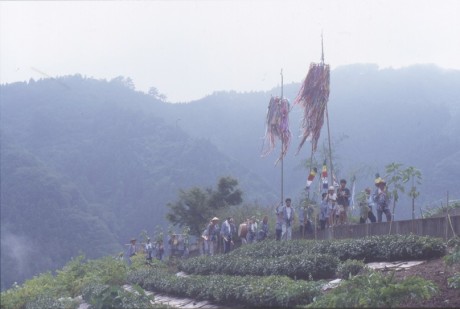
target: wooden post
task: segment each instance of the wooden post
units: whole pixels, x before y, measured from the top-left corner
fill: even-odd
[[[445,235],[445,239],[447,242],[448,238],[448,223],[449,215],[448,217],[449,209],[449,192],[447,190],[446,196],[447,200],[446,209],[445,224],[446,226]]]

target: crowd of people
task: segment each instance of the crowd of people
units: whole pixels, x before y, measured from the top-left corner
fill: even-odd
[[[217,253],[229,253],[234,246],[237,239],[243,245],[263,241],[269,237],[269,216],[265,214],[260,222],[255,216],[247,219],[239,225],[237,230],[233,217],[228,217],[219,225],[220,219],[214,216],[205,227],[198,242],[199,250],[201,254],[213,256]],[[318,216],[319,224],[318,230],[322,230],[338,225],[349,223],[348,215],[351,197],[346,180],[342,179],[337,189],[333,186],[329,187],[327,192],[322,193]],[[292,239],[293,227],[297,217],[299,222],[299,234],[302,238],[307,234],[313,234],[316,229],[314,207],[299,207],[297,212],[291,204],[291,198],[286,198],[284,205],[277,205],[274,212],[276,220],[274,238],[278,241]],[[373,193],[369,187],[364,190],[365,198],[360,203],[360,223],[373,222],[382,222],[383,213],[387,221],[391,221],[390,205],[385,180],[379,177],[375,181],[375,189]],[[178,234],[171,234],[168,241],[171,256],[188,257],[189,253],[188,235]],[[164,250],[163,242],[160,238],[153,245],[149,237],[142,248],[147,260],[151,261],[155,255],[158,260],[163,260]],[[137,253],[136,239],[132,239],[127,252],[128,259]],[[377,216],[373,212],[375,207]]]
[[[348,224],[348,209],[350,205],[350,191],[346,186],[347,181],[343,178],[340,182],[340,187],[336,190],[332,185],[327,192],[322,194],[322,199],[320,207],[320,214],[319,218],[321,231],[327,227],[343,224]],[[387,221],[391,221],[392,214],[391,216],[389,197],[386,188],[386,183],[384,179],[378,176],[375,181],[375,188],[374,192],[369,188],[365,188],[365,200],[360,202],[360,214],[359,223],[366,223],[368,219],[371,223],[382,222],[382,216],[384,213]],[[373,211],[375,207],[378,216],[376,217]]]
[[[151,262],[154,257],[159,260],[163,260],[164,253],[164,249],[163,240],[159,239],[154,243],[152,243],[150,237],[147,237],[146,243],[139,246],[136,238],[132,238],[125,253],[125,257],[129,266],[132,262],[131,258],[139,253],[144,253],[147,261]]]

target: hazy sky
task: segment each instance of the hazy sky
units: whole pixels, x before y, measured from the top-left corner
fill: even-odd
[[[75,74],[108,80],[118,76],[131,77],[137,90],[146,91],[153,85],[172,102],[190,101],[221,90],[251,91],[268,90],[280,84],[280,72],[283,68],[284,83],[303,82],[310,62],[319,62],[321,55],[321,32],[324,37],[325,61],[333,67],[356,63],[376,63],[382,68],[397,68],[419,63],[432,63],[444,68],[460,69],[460,1],[456,0],[342,0],[332,1],[257,0],[199,1],[17,1],[0,1],[0,83],[6,83]]]

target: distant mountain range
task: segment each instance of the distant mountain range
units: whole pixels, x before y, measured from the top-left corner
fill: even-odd
[[[39,272],[62,267],[70,258],[81,252],[92,258],[125,250],[123,244],[142,230],[152,233],[156,225],[165,226],[166,203],[176,201],[179,189],[213,187],[222,176],[231,176],[237,179],[244,194],[244,202],[270,206],[279,203],[282,183],[285,197],[290,195],[295,203],[302,197],[308,172],[306,164],[310,159],[310,148],[307,142],[298,155],[294,155],[299,142],[301,120],[303,112],[300,106],[291,106],[290,128],[293,133],[290,149],[283,163],[283,180],[280,165],[273,165],[279,154],[279,146],[268,157],[261,157],[267,108],[271,95],[280,95],[281,89],[275,88],[268,92],[217,92],[203,99],[183,104],[170,104],[150,95],[135,91],[127,78],[122,77],[107,81],[74,75],[49,79],[2,85],[0,89],[1,127],[1,280],[2,290]],[[356,179],[356,192],[372,185],[375,173],[385,174],[384,166],[395,161],[422,170],[423,179],[417,204],[418,213],[428,206],[440,206],[448,191],[451,198],[460,198],[460,71],[443,70],[433,66],[417,66],[396,70],[390,69],[380,70],[374,65],[354,65],[337,68],[331,72],[331,91],[328,108],[334,168],[338,178]],[[327,152],[327,132],[324,126],[313,163],[320,169]],[[397,207],[396,219],[410,218],[411,214],[408,198],[403,196]],[[283,93],[292,103],[300,87],[300,82],[284,85]]]

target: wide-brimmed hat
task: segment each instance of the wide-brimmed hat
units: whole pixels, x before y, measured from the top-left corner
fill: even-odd
[[[216,217],[215,217],[210,220],[212,221],[219,221],[220,219]]]
[[[131,238],[130,242],[137,241],[137,239],[135,238]]]
[[[375,180],[375,185],[377,185],[382,184],[380,183],[386,184],[385,180],[383,178],[379,177],[376,179]]]
[[[330,190],[334,191],[335,190],[334,186],[330,186],[328,189],[328,191],[332,191]]]

